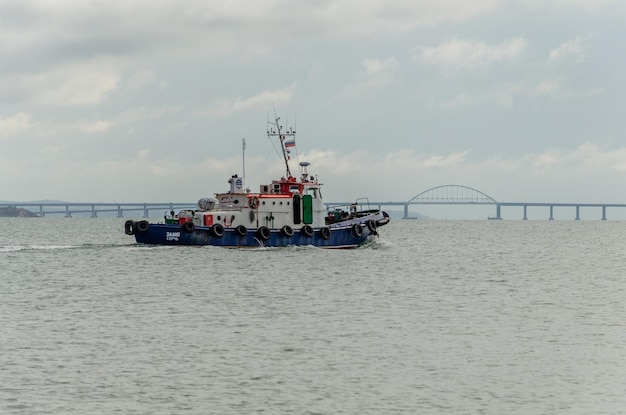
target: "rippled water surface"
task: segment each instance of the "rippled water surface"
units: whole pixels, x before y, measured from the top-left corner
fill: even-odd
[[[0,413],[15,414],[231,414],[390,414],[394,413],[461,414],[604,414],[623,413],[626,403],[626,222],[578,221],[396,221],[381,229],[381,238],[357,250],[324,250],[309,248],[235,250],[207,247],[139,247],[123,233],[123,219],[0,219],[0,226]]]

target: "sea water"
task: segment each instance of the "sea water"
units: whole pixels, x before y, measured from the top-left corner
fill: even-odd
[[[166,247],[138,246],[123,231],[123,219],[1,218],[0,227],[0,413],[5,414],[431,414],[613,414],[626,412],[626,222],[598,221],[432,221],[396,220],[381,229],[379,238],[355,250],[326,250],[310,247],[242,250],[207,247]]]

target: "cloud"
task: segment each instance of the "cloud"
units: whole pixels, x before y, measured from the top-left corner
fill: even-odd
[[[467,149],[466,151],[458,153],[459,152],[454,152],[444,157],[440,156],[432,156],[427,159],[422,163],[425,168],[444,167],[448,167],[454,165],[462,164],[465,160],[466,156],[469,152]]]
[[[31,128],[33,124],[32,123],[32,116],[26,113],[20,112],[8,118],[0,118],[0,138],[6,138],[18,134]]]
[[[344,87],[339,96],[341,98],[370,97],[374,95],[378,92],[394,84],[396,81],[395,73],[398,66],[398,63],[395,57],[391,57],[384,60],[370,59],[361,60],[361,71],[357,74],[355,83]]]
[[[534,81],[507,82],[501,83],[493,87],[486,95],[487,100],[498,106],[507,107],[515,106],[516,101],[523,99],[541,99],[546,98],[552,100],[561,100],[585,97],[590,97],[600,95],[605,91],[602,88],[596,87],[586,90],[576,90],[567,85],[564,79],[558,78],[547,78],[542,80]]]
[[[263,50],[267,53],[275,50],[274,45],[311,40],[335,38],[378,37],[382,31],[388,34],[401,33],[420,27],[430,27],[448,22],[461,22],[494,11],[500,0],[441,0],[434,2],[427,0],[400,0],[392,2],[381,0],[357,0],[310,2],[295,3],[291,0],[260,0],[252,3],[244,0],[222,1],[189,0],[182,2],[168,0],[120,2],[88,2],[80,0],[60,0],[52,3],[43,1],[23,2],[5,2],[0,5],[0,13],[3,17],[3,25],[0,29],[0,38],[6,40],[0,44],[0,51],[8,62],[18,57],[30,59],[34,70],[42,60],[55,61],[59,64],[92,59],[99,56],[116,56],[121,59],[162,55],[164,51],[181,55],[225,56],[234,53],[240,57]]]
[[[562,44],[558,47],[550,51],[549,56],[550,60],[554,61],[564,59],[571,58],[577,63],[581,62],[584,58],[584,53],[588,47],[589,39],[590,41],[591,36],[577,36],[577,37]]]
[[[570,175],[585,187],[590,180],[577,174],[575,164],[564,161],[579,143],[623,135],[624,125],[619,110],[625,82],[619,71],[624,56],[619,18],[624,2],[601,2],[609,8],[589,10],[593,1],[505,2],[501,0],[397,0],[361,0],[301,2],[290,0],[229,1],[201,0],[139,0],[131,2],[62,0],[54,1],[0,1],[0,52],[4,58],[0,73],[0,172],[8,178],[18,171],[19,185],[7,179],[0,184],[5,194],[22,194],[26,198],[53,197],[112,200],[133,199],[141,188],[141,198],[160,198],[165,185],[181,199],[196,198],[196,186],[176,185],[177,176],[191,182],[201,174],[206,192],[223,190],[224,179],[240,169],[240,156],[228,156],[239,148],[238,137],[248,137],[250,172],[259,167],[265,182],[271,161],[253,158],[265,150],[265,117],[275,103],[277,111],[297,112],[300,132],[313,136],[320,150],[308,152],[331,200],[346,195],[396,198],[446,183],[458,183],[504,196],[522,182],[540,188],[558,184],[552,178],[562,177],[563,194],[570,192]],[[625,163],[610,158],[606,148],[585,151],[577,160],[595,180],[594,190],[610,182],[609,195],[622,185]],[[534,27],[528,34],[519,31],[523,27]],[[575,23],[585,21],[584,33]]]
[[[605,9],[609,6],[621,6],[624,4],[622,0],[552,0],[548,2],[544,0],[521,0],[518,2],[533,9],[540,8],[544,11],[554,9],[561,10],[565,9],[570,10],[574,8],[585,11],[596,12],[594,11]]]
[[[445,184],[465,185],[482,191],[500,200],[557,201],[590,201],[619,202],[625,199],[608,191],[619,185],[626,174],[626,147],[611,149],[586,142],[572,149],[549,148],[541,152],[523,154],[515,157],[492,156],[483,158],[469,157],[470,150],[436,154],[407,149],[382,153],[377,149],[360,149],[344,153],[333,150],[316,149],[299,155],[299,160],[292,160],[292,168],[300,161],[311,161],[309,173],[317,175],[325,185],[323,191],[328,202],[348,201],[365,196],[373,200],[406,200],[427,189]],[[14,200],[28,200],[34,197],[87,201],[164,201],[163,197],[175,201],[192,201],[204,195],[225,190],[225,179],[242,168],[240,156],[212,157],[196,160],[179,160],[156,156],[148,147],[122,158],[91,161],[69,147],[51,145],[29,153],[27,157],[19,160],[0,154],[0,187],[13,190],[4,197]],[[247,157],[247,172],[262,172],[248,175],[247,185],[254,189],[260,184],[283,174],[281,163],[259,156]],[[194,183],[198,177],[203,177],[202,189],[180,183]],[[60,163],[56,169],[50,169],[50,161]],[[21,171],[19,175],[10,175],[10,171]],[[67,183],[68,187],[60,187],[57,183]],[[26,163],[30,169],[20,169]]]
[[[247,111],[253,109],[262,109],[266,110],[272,107],[272,104],[278,105],[282,104],[286,104],[291,100],[295,93],[296,88],[296,83],[280,89],[263,91],[255,95],[244,98],[226,99],[219,100],[210,108],[195,112],[198,116],[207,115],[223,117],[229,116],[239,112]]]
[[[111,121],[98,120],[88,122],[84,122],[80,123],[78,128],[81,132],[89,134],[99,134],[104,133],[109,131],[112,125]]]
[[[577,172],[574,176],[582,176],[587,172],[592,173],[595,171],[603,171],[616,173],[625,171],[626,148],[620,148],[613,150],[591,143],[583,143],[574,149],[569,151],[558,149],[547,149],[542,153],[535,155],[531,155],[529,160],[536,169],[534,174],[539,174],[552,175],[557,174],[566,177],[573,171]]]
[[[414,56],[415,59],[426,64],[441,67],[447,69],[461,69],[465,68],[472,69],[489,65],[494,62],[513,60],[521,54],[526,47],[527,43],[524,38],[519,37],[509,41],[494,45],[490,45],[481,41],[469,40],[465,40],[454,38],[435,47],[418,47]]]
[[[520,82],[516,83],[512,82],[503,83],[493,88],[488,94],[489,98],[497,105],[507,107],[513,106],[516,100],[520,98],[535,98],[546,97],[554,99],[559,98],[565,98],[567,94],[560,79],[545,79],[535,84],[530,84],[526,82]]]
[[[157,107],[141,106],[126,110],[113,120],[117,124],[132,124],[142,120],[153,120],[162,118],[171,115],[179,114],[184,109],[178,106],[163,106]]]
[[[175,120],[177,124],[183,122],[180,117],[185,108],[178,106],[164,106],[156,107],[140,106],[125,110],[118,114],[107,118],[95,114],[86,119],[80,120],[77,115],[67,122],[49,118],[40,118],[35,121],[30,115],[22,114],[10,123],[3,125],[3,121],[10,121],[0,119],[0,137],[3,130],[6,134],[10,131],[17,133],[23,131],[30,131],[29,139],[31,143],[37,142],[41,145],[54,138],[55,142],[62,143],[74,140],[83,134],[96,135],[104,135],[122,127],[128,127],[130,131],[137,128],[141,128],[142,123],[154,126],[156,121],[169,120]],[[17,124],[18,121],[23,124],[19,129],[15,127],[9,127],[9,124]],[[163,127],[159,127],[159,132],[166,131]]]
[[[389,2],[374,0],[348,0],[340,2],[316,3],[317,6],[308,16],[316,27],[323,28],[326,34],[349,36],[376,36],[382,32],[389,33],[398,33],[421,27],[430,27],[449,22],[459,22],[468,20],[480,15],[492,12],[498,4],[498,0],[479,0],[471,2],[455,0],[440,0],[436,2],[424,0],[410,0]]]
[[[127,86],[132,90],[135,90],[155,82],[156,78],[152,70],[146,69],[141,70],[137,70],[130,76],[126,82]]]
[[[0,88],[1,92],[11,97],[17,102],[56,107],[83,106],[92,106],[100,103],[105,100],[109,93],[117,89],[120,77],[116,71],[99,62],[89,62],[84,64],[79,64],[57,67],[45,72],[18,74],[2,80],[4,85]]]
[[[266,35],[279,36],[287,32],[298,38],[313,38],[321,36],[369,36],[379,34],[381,30],[396,33],[419,27],[431,26],[449,22],[465,21],[479,15],[493,11],[498,4],[498,0],[477,0],[470,2],[459,0],[440,0],[436,2],[425,0],[400,0],[392,2],[381,0],[347,0],[339,2],[315,2],[301,3],[296,8],[291,0],[260,0],[252,4],[244,0],[225,2],[186,2],[185,17],[191,21],[202,23],[220,23],[238,29],[242,27],[259,28],[264,26]],[[267,24],[271,20],[273,27],[282,28],[274,32]]]
[[[344,154],[330,150],[309,152],[302,156],[312,163],[310,172],[320,172],[320,177],[326,185],[325,192],[329,200],[336,201],[367,195],[372,200],[406,200],[429,188],[451,183],[476,188],[501,200],[555,201],[597,201],[603,197],[603,201],[619,202],[626,200],[618,195],[607,199],[607,190],[621,182],[626,172],[626,147],[611,149],[589,143],[585,143],[570,150],[550,148],[540,152],[522,154],[514,157],[490,156],[483,158],[469,157],[470,150],[440,154],[428,154],[409,149],[382,154],[360,150]],[[347,174],[350,178],[349,182],[344,179]]]
[[[449,109],[466,106],[474,102],[474,99],[465,92],[462,92],[450,100],[446,102],[442,105],[443,108],[447,108]]]
[[[347,153],[342,153],[332,150],[315,150],[301,154],[299,159],[307,161],[311,163],[310,173],[319,172],[321,180],[329,186],[324,190],[331,201],[349,200],[363,196],[384,199],[407,196],[407,185],[412,186],[423,182],[423,177],[446,177],[446,172],[461,170],[466,166],[466,158],[470,150],[439,155],[419,153],[412,149],[406,149],[382,154],[378,151],[366,150],[357,150]],[[416,182],[407,178],[419,178]]]

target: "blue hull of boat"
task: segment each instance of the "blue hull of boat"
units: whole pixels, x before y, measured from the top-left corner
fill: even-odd
[[[142,232],[138,230],[133,233],[137,243],[153,245],[206,245],[226,247],[271,247],[304,246],[310,245],[325,248],[351,248],[362,244],[373,234],[364,223],[361,227],[362,231],[361,236],[355,236],[352,227],[340,228],[333,228],[328,239],[324,239],[319,229],[314,229],[313,236],[307,236],[296,230],[292,236],[285,235],[279,230],[271,230],[267,240],[263,240],[258,234],[256,229],[249,229],[244,236],[239,236],[233,228],[226,228],[222,237],[212,236],[210,227],[197,227],[191,232],[186,232],[180,225],[172,224],[149,224],[148,229]]]

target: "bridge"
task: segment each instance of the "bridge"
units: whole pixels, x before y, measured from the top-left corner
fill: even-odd
[[[369,202],[372,206],[385,207],[402,207],[404,211],[404,218],[409,218],[409,206],[414,205],[493,205],[495,209],[495,216],[489,217],[489,219],[501,220],[503,207],[523,207],[523,221],[528,219],[528,207],[549,207],[549,220],[554,220],[554,207],[570,207],[575,209],[575,220],[581,220],[580,213],[581,208],[597,208],[601,210],[601,220],[607,220],[607,208],[626,208],[626,204],[602,203],[512,202],[501,202],[486,194],[474,188],[461,185],[450,184],[434,187],[424,191],[406,201]],[[69,218],[74,214],[86,214],[93,218],[98,217],[98,213],[115,213],[118,218],[123,218],[125,212],[139,211],[144,218],[148,218],[150,211],[166,211],[196,208],[196,203],[163,202],[159,203],[83,203],[61,202],[42,202],[20,203],[10,203],[11,206],[29,209],[42,216],[54,214],[62,214]],[[352,202],[334,202],[325,204],[327,208],[335,206],[343,206],[348,205]]]
[[[502,220],[502,207],[523,207],[523,220],[528,220],[528,207],[545,207],[549,208],[549,220],[554,220],[554,207],[571,207],[575,209],[575,220],[581,220],[580,213],[581,208],[597,208],[601,209],[601,220],[607,220],[607,208],[626,208],[626,204],[604,203],[570,203],[548,202],[500,202],[485,193],[473,188],[461,185],[447,185],[437,186],[424,191],[405,202],[370,202],[370,204],[382,208],[385,206],[402,206],[404,210],[404,218],[409,218],[409,206],[414,205],[491,205],[495,206],[495,215],[487,219]],[[326,203],[327,206],[345,205],[350,203]]]
[[[118,218],[122,218],[124,213],[136,211],[142,212],[143,218],[149,218],[149,212],[155,210],[168,212],[172,210],[189,209],[193,209],[197,206],[196,203],[176,203],[172,202],[152,203],[85,203],[63,202],[34,202],[30,203],[10,203],[9,205],[13,207],[23,208],[35,211],[32,213],[38,213],[41,217],[54,214],[62,214],[69,218],[74,214],[88,214],[93,218],[98,217],[98,213],[108,213],[112,212],[116,213]]]

